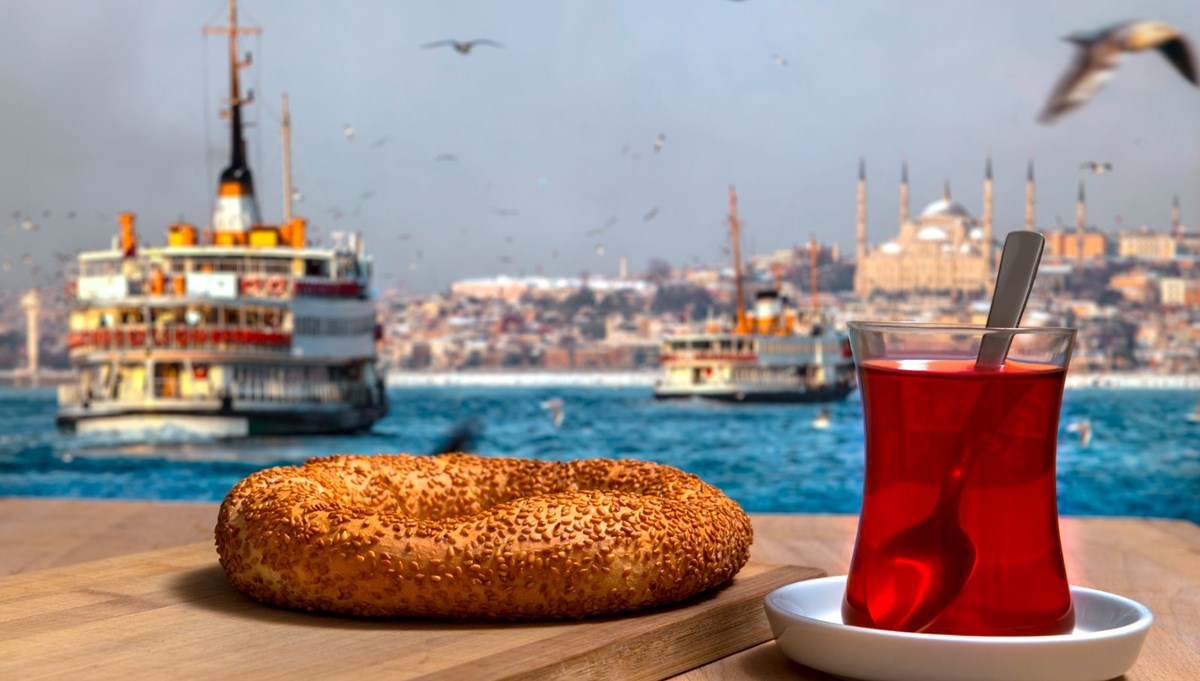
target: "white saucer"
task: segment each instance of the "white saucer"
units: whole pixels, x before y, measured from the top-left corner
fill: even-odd
[[[1070,681],[1107,681],[1123,674],[1134,664],[1154,617],[1146,607],[1127,598],[1087,588],[1071,587],[1077,627],[1071,634],[1021,637],[983,637],[906,633],[843,625],[841,612],[846,576],[837,576],[799,582],[779,588],[766,596],[764,606],[778,646],[789,658],[812,668],[838,676],[867,681]]]

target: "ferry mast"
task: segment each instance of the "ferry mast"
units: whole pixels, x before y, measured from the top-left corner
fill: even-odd
[[[238,35],[260,35],[260,27],[238,27],[236,0],[228,0],[228,25],[221,27],[204,27],[205,34],[223,34],[228,36],[229,50],[229,74],[230,90],[228,106],[222,113],[229,116],[231,133],[229,165],[222,171],[213,216],[213,226],[218,243],[244,244],[250,228],[261,222],[250,169],[247,162],[242,117],[242,106],[253,101],[253,92],[243,98],[240,93],[239,70],[251,64],[251,58],[248,52],[245,60],[238,59]]]

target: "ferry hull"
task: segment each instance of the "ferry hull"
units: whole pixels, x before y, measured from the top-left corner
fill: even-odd
[[[302,405],[289,405],[268,409],[246,409],[233,413],[222,412],[218,409],[159,409],[147,407],[133,407],[87,413],[80,411],[60,413],[55,421],[60,429],[80,434],[151,431],[175,432],[204,437],[227,438],[267,435],[293,435],[350,433],[365,430],[387,414],[387,402],[364,407],[308,408]]]
[[[846,398],[853,389],[851,384],[825,386],[818,389],[786,390],[738,389],[734,388],[702,389],[695,388],[674,390],[655,389],[654,396],[656,400],[679,400],[692,398],[735,403],[814,403],[840,401]]]

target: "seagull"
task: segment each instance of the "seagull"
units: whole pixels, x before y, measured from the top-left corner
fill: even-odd
[[[789,65],[788,61],[781,55],[777,54],[773,54],[772,59],[775,64],[785,67]]]
[[[354,128],[351,124],[347,123],[343,125],[343,134],[347,140],[352,140],[355,134]]]
[[[493,211],[497,216],[504,217],[514,217],[519,215],[519,209],[511,208],[506,208],[494,207]]]
[[[553,425],[556,429],[560,427],[564,419],[563,406],[563,401],[559,398],[551,398],[541,402],[539,406],[543,409],[547,410],[551,413]]]
[[[586,231],[584,235],[591,236],[597,236],[605,234],[608,230],[616,224],[618,220],[616,216],[612,216],[600,227],[591,229]]]
[[[653,148],[655,153],[660,152],[665,146],[666,137],[664,133],[658,135]]]
[[[1079,47],[1075,61],[1056,86],[1040,118],[1042,123],[1051,123],[1059,116],[1083,105],[1111,77],[1123,52],[1138,52],[1153,48],[1159,50],[1189,82],[1200,85],[1190,43],[1180,31],[1163,22],[1139,20],[1125,22],[1090,33],[1074,33],[1063,39]]]
[[[828,429],[831,424],[831,415],[829,409],[822,409],[818,415],[812,420],[812,427],[815,429]]]
[[[422,49],[428,49],[445,46],[451,46],[453,49],[461,54],[466,55],[477,45],[485,45],[503,48],[503,45],[495,41],[488,39],[476,39],[462,42],[453,40],[442,40],[429,43],[422,45]]]
[[[440,153],[435,158],[435,162],[458,162],[458,158],[455,154],[449,153]]]
[[[1088,170],[1094,174],[1101,174],[1113,171],[1113,165],[1109,162],[1102,163],[1092,161],[1094,162],[1085,162],[1081,164],[1081,169]]]
[[[649,221],[655,218],[659,211],[659,207],[653,207],[642,217],[643,221]]]
[[[1079,437],[1080,446],[1084,448],[1089,446],[1092,436],[1092,432],[1090,420],[1086,418],[1081,418],[1067,425],[1066,431],[1078,433]]]

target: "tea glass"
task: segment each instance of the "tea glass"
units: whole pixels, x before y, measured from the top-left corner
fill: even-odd
[[[1059,534],[1055,471],[1058,425],[1065,378],[1076,330],[1064,328],[998,328],[910,323],[850,322],[850,338],[862,398],[866,439],[866,456],[862,510],[843,603],[843,619],[847,624],[901,631],[980,636],[1014,636],[1070,633],[1075,622]],[[1008,346],[1007,358],[998,369],[975,365],[983,339]]]

